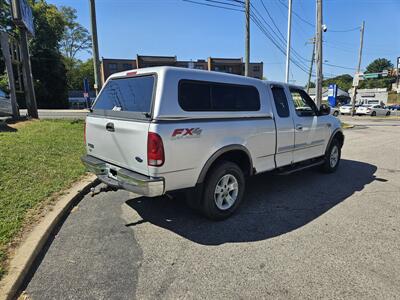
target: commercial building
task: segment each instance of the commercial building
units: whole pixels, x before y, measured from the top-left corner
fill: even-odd
[[[100,69],[101,73],[101,80],[103,84],[107,78],[112,74],[123,71],[137,68],[136,61],[137,60],[127,59],[112,59],[102,58]]]
[[[179,61],[176,56],[153,56],[137,55],[135,59],[116,59],[102,58],[101,67],[101,78],[103,83],[111,74],[130,69],[142,68],[160,66],[171,66],[204,70],[224,72],[240,75],[244,75],[244,63],[242,58],[216,58],[210,57],[206,60],[202,59],[186,61]],[[249,76],[255,78],[262,79],[263,75],[263,62],[251,62],[249,68]]]
[[[388,101],[388,93],[387,88],[375,88],[371,89],[357,89],[356,99],[356,103],[358,104],[362,104],[367,103],[367,100],[376,100],[378,103],[386,105]],[[353,91],[353,89],[350,89],[349,92],[352,97]]]

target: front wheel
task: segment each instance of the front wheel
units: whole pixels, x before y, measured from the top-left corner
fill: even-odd
[[[234,163],[227,161],[223,161],[214,167],[207,176],[205,183],[202,202],[202,210],[205,216],[213,220],[222,220],[227,218],[233,214],[240,204],[244,195],[245,183],[244,175],[241,169]]]
[[[337,112],[336,110],[333,114],[333,116],[337,117],[339,114],[338,110]]]
[[[391,113],[389,110],[386,114],[386,116],[390,116],[390,112]]]
[[[339,165],[341,156],[341,149],[339,141],[336,139],[334,139],[329,147],[328,151],[325,155],[325,161],[323,165],[322,166],[322,171],[326,173],[332,173],[336,171]]]

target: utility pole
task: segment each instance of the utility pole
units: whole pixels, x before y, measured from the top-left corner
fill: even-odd
[[[92,42],[93,59],[94,69],[94,78],[95,82],[94,87],[97,95],[101,88],[100,75],[100,63],[99,59],[98,40],[97,32],[96,15],[95,4],[95,0],[89,0],[90,2],[90,14],[91,20]]]
[[[249,77],[249,73],[250,53],[250,0],[246,0],[245,3],[245,12],[246,24],[245,48],[245,76]]]
[[[360,73],[361,65],[362,53],[363,47],[364,29],[365,25],[365,21],[363,21],[362,24],[360,32],[360,44],[358,61],[357,72],[355,76],[359,76],[358,74]],[[354,116],[355,105],[357,90],[357,86],[354,86],[353,88],[352,103],[352,107],[351,116]]]
[[[290,54],[291,34],[291,26],[292,6],[292,0],[288,0],[288,22],[287,33],[286,52],[286,63],[285,82],[288,83],[289,83],[289,70],[290,58]]]
[[[311,80],[312,72],[315,56],[315,36],[312,40],[313,49],[312,54],[310,66],[308,78],[307,91],[308,94],[309,92]]]
[[[316,3],[316,14],[317,12],[316,21],[316,77],[316,104],[318,108],[321,106],[322,98],[322,82],[323,78],[322,65],[322,23],[322,0],[317,0]]]

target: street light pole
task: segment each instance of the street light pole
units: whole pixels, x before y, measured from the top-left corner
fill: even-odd
[[[94,81],[95,79],[94,87],[97,95],[101,88],[100,73],[100,63],[99,59],[98,40],[97,32],[96,15],[95,4],[95,0],[89,0],[90,2],[90,14],[91,20],[92,42],[93,59],[94,71]]]
[[[249,71],[250,51],[250,0],[246,0],[245,5],[245,12],[246,24],[245,43],[245,76],[249,77]]]
[[[291,25],[292,5],[292,0],[288,0],[288,24],[287,33],[286,52],[286,63],[285,82],[288,83],[289,83],[289,70],[290,58],[290,54],[291,34]]]

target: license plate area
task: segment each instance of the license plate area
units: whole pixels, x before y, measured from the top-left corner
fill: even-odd
[[[116,180],[118,180],[117,177],[118,172],[118,168],[116,168],[116,167],[109,164],[106,164],[106,171],[109,178]]]

